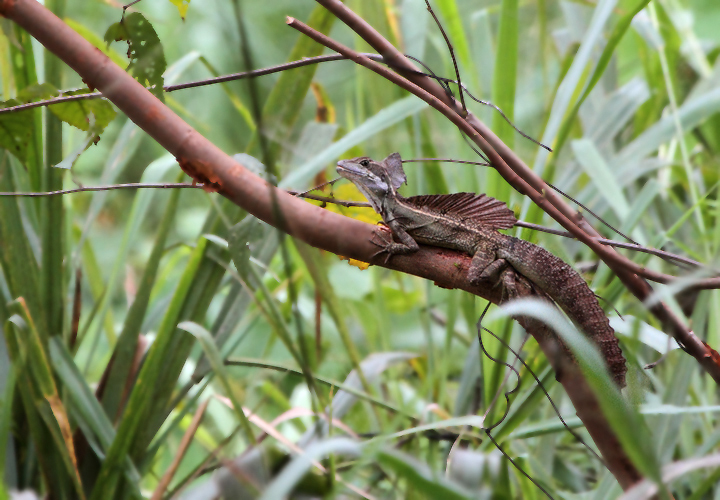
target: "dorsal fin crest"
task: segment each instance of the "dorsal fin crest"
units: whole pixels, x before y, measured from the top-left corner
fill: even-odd
[[[423,211],[435,211],[453,215],[464,218],[470,218],[494,229],[508,229],[513,227],[517,221],[513,211],[509,209],[505,203],[483,194],[467,193],[455,193],[453,194],[429,195],[414,196],[405,199],[406,202]]]

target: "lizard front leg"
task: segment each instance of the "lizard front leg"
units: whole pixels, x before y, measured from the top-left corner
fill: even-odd
[[[390,219],[385,222],[390,228],[395,236],[400,240],[400,243],[387,239],[380,233],[374,231],[374,235],[382,241],[378,242],[371,238],[372,243],[381,248],[378,252],[374,253],[370,258],[374,258],[383,253],[388,253],[384,263],[387,264],[393,255],[414,253],[419,250],[419,246],[409,233],[394,219]]]

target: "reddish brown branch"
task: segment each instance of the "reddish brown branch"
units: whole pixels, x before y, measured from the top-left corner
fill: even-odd
[[[338,0],[316,0],[345,23],[378,52],[392,68],[405,68],[409,71],[397,70],[415,85],[397,84],[417,95],[430,94],[432,99],[422,98],[444,114],[476,143],[488,157],[495,168],[518,192],[528,196],[549,215],[590,248],[605,262],[624,284],[640,301],[644,302],[652,295],[652,287],[640,276],[645,276],[660,282],[673,281],[673,277],[645,269],[613,250],[600,244],[596,239],[601,236],[583,217],[560,198],[506,145],[478,118],[462,109],[461,105],[434,80],[417,72],[417,68],[387,40],[363,19]],[[660,320],[664,327],[697,361],[716,382],[720,384],[720,364],[716,363],[717,353],[703,342],[661,301],[649,307],[650,312]],[[717,288],[720,281],[715,277],[693,283],[693,288]],[[361,56],[355,61],[396,82],[398,74],[388,75],[365,63],[370,62]],[[412,91],[419,86],[423,92]],[[322,44],[319,37],[313,37]],[[437,106],[438,101],[445,106]],[[454,116],[449,116],[450,109]]]
[[[203,137],[168,108],[139,83],[35,0],[0,0],[0,14],[13,20],[59,57],[81,76],[88,85],[99,90],[133,121],[167,150],[178,158],[187,172],[200,182],[204,180],[217,186],[222,194],[258,218],[277,226],[271,202],[272,190],[283,215],[284,228],[288,233],[316,247],[338,254],[430,279],[447,288],[459,288],[497,303],[500,299],[497,291],[489,287],[471,286],[465,278],[469,257],[461,253],[426,246],[413,256],[398,256],[385,266],[383,258],[370,259],[377,249],[371,242],[375,226],[339,215],[312,205],[278,189],[246,169]]]

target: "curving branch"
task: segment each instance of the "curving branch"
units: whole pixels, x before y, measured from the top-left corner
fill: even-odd
[[[576,211],[563,200],[478,118],[468,112],[433,79],[418,72],[418,68],[368,23],[339,0],[316,0],[352,29],[381,55],[390,67],[397,69],[397,74],[383,67],[328,38],[308,27],[307,35],[329,47],[334,44],[336,50],[351,58],[357,63],[369,68],[425,100],[442,113],[473,141],[477,144],[503,178],[519,192],[529,197],[542,209],[575,237],[589,247],[618,277],[633,295],[643,302],[648,301],[654,291],[642,276],[652,277],[658,282],[671,282],[673,277],[648,270],[599,242],[600,234]],[[720,384],[720,354],[702,341],[673,312],[663,301],[657,301],[648,306],[650,312],[658,318],[666,331],[678,341],[684,348],[716,382]],[[720,280],[715,277],[693,283],[693,288],[717,288]],[[300,24],[295,24],[295,28],[300,30]]]

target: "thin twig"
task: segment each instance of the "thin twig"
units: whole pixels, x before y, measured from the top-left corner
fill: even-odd
[[[464,164],[468,164],[484,166],[490,166],[488,163],[471,161],[459,160],[443,158],[418,158],[420,159],[402,160],[402,163],[407,163],[420,162],[431,161],[450,162]]]
[[[332,61],[347,60],[347,58],[339,54],[332,54],[302,59],[261,69],[230,74],[212,78],[172,85],[163,86],[163,90],[168,93],[180,90],[218,84],[248,78],[262,76],[309,65]],[[102,92],[94,92],[90,93],[68,96],[63,96],[27,103],[5,108],[0,108],[0,114],[15,112],[38,107],[82,100],[104,98]],[[365,55],[373,60],[382,61],[382,57],[376,54],[366,53]]]
[[[180,189],[187,188],[194,189],[198,188],[201,189],[205,186],[201,184],[183,183],[127,183],[125,184],[119,184],[104,186],[90,186],[71,189],[45,192],[0,192],[0,196],[21,197],[41,197],[63,195],[84,192],[104,191],[122,189],[141,189],[145,188],[158,189]]]
[[[319,201],[326,203],[331,203],[342,206],[347,208],[354,207],[371,208],[370,204],[366,202],[356,202],[350,201],[338,200],[334,198],[315,195],[313,195],[306,193],[297,193],[293,191],[288,191],[289,194],[302,198],[314,200]]]
[[[452,43],[450,41],[442,25],[433,10],[428,0],[425,0],[426,5],[428,10],[440,31],[446,43],[454,68],[457,80],[456,84],[458,85],[459,95],[463,110],[467,113],[467,108],[465,103],[463,94],[460,74]]]
[[[172,85],[163,86],[164,92],[169,93],[179,90],[194,88],[272,74],[309,65],[327,62],[349,60],[342,54],[330,54],[306,58],[261,69],[236,73],[195,81]],[[451,79],[437,76],[420,60],[408,55],[407,57],[417,62],[427,69],[428,73],[414,70],[414,74],[431,78],[443,84],[454,83],[460,87],[470,98],[479,103],[494,108],[508,124],[518,133],[525,138],[551,152],[552,149],[526,134],[515,125],[504,113],[499,107],[490,102],[476,98],[461,82]],[[26,103],[0,109],[0,114],[17,112],[29,109],[63,103],[94,99],[105,98],[101,92],[90,92],[90,93],[58,97]],[[382,56],[372,53],[362,53],[368,58],[392,67],[393,65],[385,61]],[[81,88],[77,88],[63,91],[62,93],[81,90]],[[453,96],[449,86],[445,86],[446,91]]]
[[[40,197],[55,196],[86,192],[92,192],[125,189],[203,189],[204,184],[180,183],[126,183],[103,186],[85,186],[72,189],[44,192],[0,192],[0,196],[15,197]],[[694,267],[703,267],[702,263],[683,256],[660,250],[635,244],[620,242],[608,239],[601,238],[597,239],[601,244],[626,249],[642,252],[664,258]],[[339,205],[347,208],[352,207],[371,208],[370,203],[341,200],[334,198],[308,194],[313,190],[335,182],[338,178],[304,192],[287,191],[287,193],[297,197]],[[575,239],[571,233],[517,220],[516,226],[522,227],[568,238]],[[428,159],[404,160],[402,162],[417,162],[431,160],[450,161],[445,159],[426,158]],[[466,163],[477,164],[478,162],[451,160],[460,163]]]
[[[694,267],[705,267],[702,263],[686,257],[661,250],[643,246],[638,244],[632,243],[621,242],[603,238],[597,238],[598,242],[604,245],[646,253],[674,261]],[[517,221],[516,226],[527,228],[561,236],[568,238],[577,239],[570,233],[565,231],[557,230],[534,224],[522,221]]]

